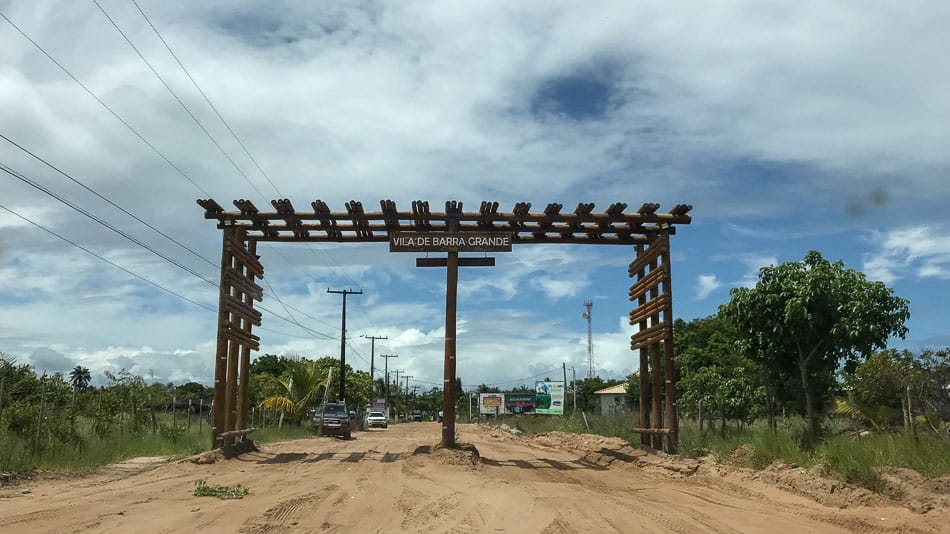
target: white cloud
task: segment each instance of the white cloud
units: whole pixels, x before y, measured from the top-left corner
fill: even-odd
[[[721,287],[721,283],[715,274],[702,274],[697,277],[697,299],[702,300],[708,297],[712,292]]]
[[[752,254],[743,256],[740,260],[747,268],[747,272],[738,283],[741,287],[754,287],[758,280],[760,268],[779,265],[777,257],[769,255],[758,255]]]
[[[623,2],[536,8],[499,2],[474,3],[449,9],[409,3],[331,5],[286,1],[275,7],[252,2],[161,2],[144,7],[279,189],[301,211],[319,197],[337,211],[350,199],[362,200],[369,211],[381,197],[393,198],[404,209],[412,199],[462,199],[471,210],[483,199],[498,200],[507,212],[516,201],[563,203],[567,213],[580,201],[611,202],[692,202],[710,225],[728,216],[759,215],[754,225],[732,226],[735,239],[789,236],[789,227],[771,224],[776,213],[794,216],[795,236],[807,235],[826,205],[842,205],[871,182],[888,184],[890,213],[921,213],[913,203],[939,203],[950,196],[945,170],[950,166],[950,65],[934,51],[950,48],[949,7],[933,2],[924,9],[731,2],[694,5]],[[176,300],[0,212],[0,296],[0,337],[5,351],[28,354],[42,346],[108,369],[127,362],[163,377],[207,376],[215,328],[215,314]],[[22,143],[216,263],[221,235],[193,202],[201,195],[6,24],[0,63],[0,123]],[[507,255],[492,274],[464,271],[459,299],[472,361],[465,375],[495,381],[528,374],[564,360],[580,367],[586,354],[586,333],[556,325],[557,302],[606,285],[591,266],[623,269],[631,257],[586,247],[534,246]],[[439,380],[444,278],[415,271],[410,255],[390,255],[379,246],[261,246],[269,281],[287,303],[318,319],[298,318],[330,337],[339,336],[340,301],[325,296],[326,287],[364,286],[366,296],[350,299],[349,331],[389,334],[411,373]],[[234,198],[252,198],[261,210],[269,207],[208,141],[92,5],[15,1],[3,10],[226,208]],[[217,307],[217,289],[167,264],[12,179],[0,179],[0,199],[36,221],[202,304]],[[275,194],[129,5],[105,6],[268,199]],[[160,238],[1,141],[0,159],[216,281],[217,269]],[[866,259],[867,270],[893,279],[903,270],[927,278],[948,276],[947,246],[929,234],[882,234],[881,254]],[[570,78],[605,80],[603,114],[581,120],[537,104],[547,87]],[[265,326],[291,335],[262,331],[263,352],[335,353],[333,340],[298,338],[302,330],[267,315]],[[595,340],[598,365],[617,373],[627,370],[629,328],[602,329]],[[746,267],[739,284],[754,285],[759,267],[778,263],[772,252],[730,258]],[[517,297],[538,290],[549,300],[543,311],[522,316]],[[696,295],[703,300],[722,283],[717,276],[701,274]],[[709,255],[703,243],[687,256],[674,246],[674,262],[703,262]],[[284,315],[283,308],[268,295],[264,306]],[[494,313],[511,321],[508,326],[485,318]]]
[[[872,240],[879,249],[866,255],[864,259],[863,270],[870,279],[877,280],[890,284],[912,273],[919,278],[929,278],[950,279],[950,228],[930,225],[919,225],[898,228],[882,233],[877,233],[872,236]]]

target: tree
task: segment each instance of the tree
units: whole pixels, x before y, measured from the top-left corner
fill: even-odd
[[[874,353],[866,360],[858,365],[853,374],[845,375],[845,382],[854,394],[854,402],[860,413],[876,427],[886,425],[900,424],[901,411],[904,406],[905,392],[913,373],[914,363],[913,355],[908,351],[899,351],[891,349]]]
[[[70,382],[75,392],[80,392],[86,389],[91,382],[91,374],[88,368],[77,365],[69,372]]]
[[[842,362],[855,362],[860,357],[867,357],[874,349],[885,348],[888,338],[895,335],[903,338],[908,331],[904,324],[909,317],[908,301],[897,296],[881,282],[868,281],[863,273],[846,268],[841,261],[830,263],[816,251],[809,251],[801,262],[788,262],[776,267],[765,267],[760,270],[758,280],[754,288],[738,288],[731,290],[731,301],[721,308],[721,314],[735,323],[739,337],[745,342],[749,355],[767,369],[780,370],[785,373],[797,372],[804,401],[804,412],[808,425],[807,441],[812,444],[817,435],[818,423],[816,401],[827,399],[835,384],[834,375]]]
[[[638,408],[640,403],[640,392],[639,371],[634,372],[627,376],[627,384],[624,402],[627,408],[632,410]]]
[[[281,424],[285,415],[302,420],[316,404],[327,384],[327,373],[318,362],[302,359],[288,361],[286,376],[281,378],[276,378],[270,375],[265,375],[272,385],[279,390],[279,394],[265,398],[262,404],[266,407],[277,409],[281,414]]]

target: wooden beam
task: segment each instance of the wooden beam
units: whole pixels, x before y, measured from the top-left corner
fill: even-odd
[[[648,274],[633,284],[628,293],[630,300],[636,299],[644,294],[648,291],[654,290],[665,279],[665,268],[653,268]]]
[[[475,267],[479,266],[488,267],[495,267],[495,257],[485,257],[481,258],[475,257],[465,257],[457,259],[459,267]],[[416,267],[447,267],[448,263],[447,258],[441,257],[437,258],[416,258]]]

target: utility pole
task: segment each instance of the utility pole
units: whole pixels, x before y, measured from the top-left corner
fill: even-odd
[[[582,316],[587,320],[588,332],[588,373],[587,378],[590,379],[594,377],[594,359],[593,352],[592,329],[591,314],[592,316],[592,301],[589,299],[584,302],[587,311]]]
[[[409,379],[414,377],[411,375],[405,375],[404,377],[406,381],[405,394],[405,403],[404,410],[406,413],[406,418],[408,421],[409,417],[408,416],[410,411],[409,392]]]
[[[566,375],[566,363],[562,361],[563,384],[562,388],[566,388],[568,383],[567,384]]]
[[[374,357],[375,340],[386,340],[389,338],[384,336],[369,336],[363,335],[360,336],[371,340],[371,381],[372,385],[371,387],[371,391],[375,391]]]
[[[572,365],[572,379],[573,401],[573,409],[576,414],[577,402],[576,379],[576,370]]]
[[[389,415],[390,408],[389,387],[389,381],[388,360],[391,358],[397,358],[399,355],[389,354],[381,354],[381,357],[385,359],[385,394],[386,404],[387,418]]]
[[[339,397],[339,402],[345,402],[345,356],[346,334],[346,307],[347,295],[352,294],[363,294],[362,290],[357,291],[347,290],[332,290],[328,288],[327,293],[343,295],[342,308],[341,348],[340,359],[340,374]]]
[[[399,379],[399,374],[403,371],[399,370],[394,370],[396,376],[395,381],[394,380],[397,390],[397,392],[400,392]],[[397,418],[398,420],[398,412],[396,412]]]

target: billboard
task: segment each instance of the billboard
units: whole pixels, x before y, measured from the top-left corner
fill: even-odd
[[[483,415],[497,415],[505,413],[504,402],[504,394],[500,393],[479,393],[479,413]]]
[[[371,404],[371,411],[377,411],[381,412],[386,413],[386,403],[384,398],[382,399],[374,399]]]
[[[534,411],[539,414],[548,414],[563,415],[564,411],[564,401],[565,393],[564,382],[537,381],[536,386],[537,405]]]

